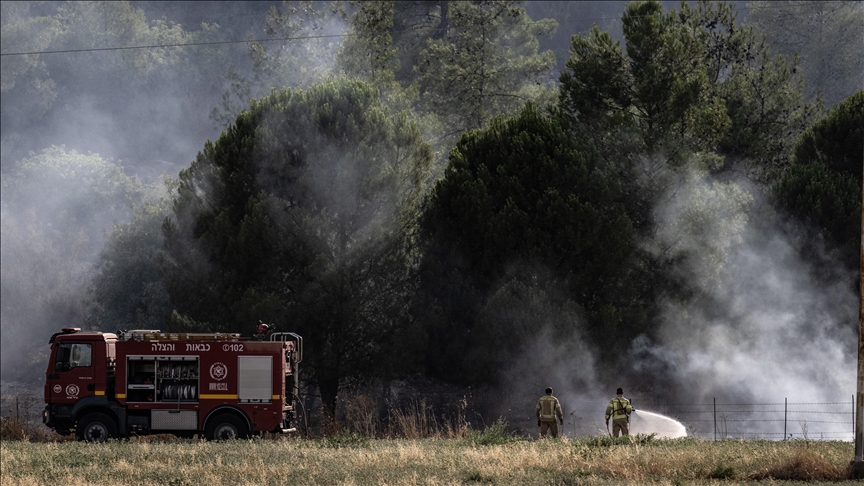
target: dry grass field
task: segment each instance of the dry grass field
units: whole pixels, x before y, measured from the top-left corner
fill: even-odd
[[[659,440],[648,437],[527,440],[510,436],[496,424],[483,432],[469,431],[460,439],[369,439],[352,432],[321,439],[288,439],[211,442],[154,437],[98,444],[9,440],[0,441],[2,464],[2,485],[208,485],[303,485],[336,484],[427,485],[514,484],[518,485],[689,484],[803,484],[843,482],[854,448],[850,442],[796,441],[708,441],[696,439]]]
[[[53,433],[27,413],[5,414],[0,421],[0,485],[162,485],[181,486],[204,485],[470,485],[743,484],[793,484],[842,483],[848,478],[847,467],[854,454],[852,442],[799,440],[784,441],[740,440],[711,441],[691,438],[662,440],[647,436],[620,438],[600,437],[536,440],[514,435],[502,419],[480,431],[472,428],[461,411],[449,420],[440,420],[417,402],[405,408],[392,408],[388,426],[382,426],[371,404],[350,407],[345,421],[320,430],[317,438],[274,436],[239,441],[213,442],[162,435],[113,440],[105,444],[80,443]]]

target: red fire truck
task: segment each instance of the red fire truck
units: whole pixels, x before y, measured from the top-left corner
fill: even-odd
[[[79,440],[99,442],[112,438],[155,433],[170,433],[181,436],[203,435],[210,440],[240,438],[266,431],[286,433],[297,431],[295,425],[298,388],[298,365],[302,359],[302,338],[296,334],[279,332],[256,334],[256,338],[245,338],[233,333],[163,333],[158,330],[137,330],[108,333],[65,328],[50,338],[51,350],[44,391],[46,407],[43,413],[44,424],[61,434],[68,435],[74,430]]]

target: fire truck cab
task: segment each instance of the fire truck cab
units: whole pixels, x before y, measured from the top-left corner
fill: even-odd
[[[137,330],[108,333],[66,328],[50,337],[51,350],[44,391],[46,405],[42,419],[47,426],[64,435],[74,432],[79,440],[101,442],[107,439],[154,433],[170,433],[182,436],[201,434],[209,440],[242,438],[265,431],[287,433],[295,431],[298,384],[298,365],[302,359],[302,338],[294,333],[259,334],[256,339],[244,338],[232,333],[163,333],[158,330]]]

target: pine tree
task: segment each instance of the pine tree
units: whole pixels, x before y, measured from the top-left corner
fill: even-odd
[[[633,227],[621,202],[617,179],[603,170],[593,152],[569,133],[562,121],[542,115],[539,109],[529,104],[517,117],[511,119],[495,118],[486,130],[465,133],[451,153],[449,167],[432,192],[424,216],[425,242],[422,300],[426,308],[417,314],[428,317],[430,367],[436,375],[456,380],[494,381],[500,360],[508,355],[506,346],[493,351],[489,344],[508,334],[511,325],[521,328],[530,324],[509,319],[490,326],[489,299],[511,287],[521,295],[544,295],[549,304],[542,307],[563,311],[569,300],[587,321],[598,344],[617,337],[603,322],[631,316],[633,325],[638,326],[640,308],[631,300],[624,266],[632,250]],[[570,328],[578,325],[571,319]]]
[[[306,337],[310,369],[328,412],[335,413],[337,391],[349,379],[376,373],[396,373],[400,369],[382,350],[406,349],[393,345],[408,321],[405,313],[415,280],[412,274],[414,222],[432,154],[412,121],[404,114],[391,114],[382,107],[376,89],[360,81],[339,80],[308,88],[275,90],[242,113],[215,144],[208,142],[193,164],[182,172],[173,218],[165,222],[166,254],[162,267],[171,299],[179,312],[212,330],[237,330],[238,326],[250,328],[261,319]]]
[[[474,1],[470,2],[454,2],[449,5],[447,31],[442,38],[431,38],[420,55],[415,68],[420,89],[421,101],[428,110],[440,116],[451,137],[468,130],[484,128],[490,118],[497,115],[513,116],[526,101],[544,102],[542,91],[555,61],[552,51],[540,52],[537,36],[550,34],[558,26],[553,20],[532,21],[522,8],[511,2]]]

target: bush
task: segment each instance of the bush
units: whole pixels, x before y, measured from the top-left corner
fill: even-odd
[[[27,435],[25,429],[25,424],[13,418],[7,417],[0,417],[0,440],[26,440]]]
[[[32,423],[12,417],[0,417],[0,440],[35,442],[57,442],[65,440],[72,440],[71,436],[65,437],[59,435],[41,424]]]
[[[501,417],[495,423],[487,427],[482,431],[476,431],[472,429],[467,430],[465,440],[476,445],[499,445],[516,442],[522,440],[507,430],[508,423]]]

